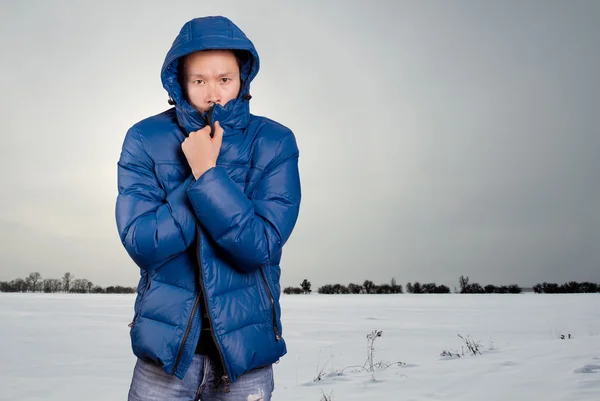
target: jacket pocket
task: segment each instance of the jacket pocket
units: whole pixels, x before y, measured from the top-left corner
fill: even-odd
[[[259,270],[260,270],[260,274],[265,286],[267,292],[268,300],[270,304],[271,313],[272,317],[272,326],[275,339],[278,341],[281,339],[280,332],[277,323],[277,313],[275,305],[275,301],[268,281],[262,265]]]
[[[254,273],[255,283],[256,281],[256,286],[261,303],[261,309],[268,315],[265,319],[271,320],[270,302],[266,283],[262,276],[260,269]]]

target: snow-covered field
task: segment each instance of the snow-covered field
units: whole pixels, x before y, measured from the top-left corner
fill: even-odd
[[[282,296],[284,335],[288,345],[288,354],[275,366],[276,386],[274,400],[320,400],[324,394],[331,395],[333,400],[573,400],[600,400],[600,294],[552,295],[523,294],[519,295],[338,295]],[[0,400],[126,400],[135,358],[131,352],[127,325],[132,317],[133,295],[0,294]],[[361,369],[367,358],[367,334],[376,329],[383,333],[374,343],[374,362],[404,362],[373,373]],[[439,356],[442,350],[461,351],[459,333],[481,343],[482,355],[451,358]],[[322,369],[321,381],[313,381]],[[573,338],[560,340],[562,334]]]

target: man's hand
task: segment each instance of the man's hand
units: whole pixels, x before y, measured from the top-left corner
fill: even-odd
[[[214,125],[215,130],[213,139],[210,136],[211,127],[208,125],[200,130],[190,133],[182,144],[182,149],[194,176],[196,180],[209,169],[216,166],[216,162],[219,155],[222,143],[223,131],[218,120]]]

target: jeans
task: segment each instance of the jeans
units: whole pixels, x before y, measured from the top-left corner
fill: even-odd
[[[195,354],[191,364],[183,380],[167,374],[162,368],[153,363],[144,361],[138,358],[134,370],[128,397],[128,401],[249,401],[270,401],[274,388],[273,369],[272,365],[247,372],[238,378],[230,387],[230,392],[226,393],[223,390],[224,386],[215,373],[215,365],[212,359],[205,355]]]

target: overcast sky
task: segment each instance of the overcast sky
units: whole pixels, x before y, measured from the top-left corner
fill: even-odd
[[[44,278],[60,278],[66,271],[100,285],[136,285],[140,273],[119,241],[114,215],[117,191],[116,166],[126,130],[137,121],[170,108],[159,78],[162,62],[181,26],[192,17],[225,14],[252,39],[261,57],[261,70],[252,86],[251,112],[274,119],[294,130],[299,146],[303,198],[298,224],[283,252],[282,286],[297,285],[306,277],[316,286],[330,283],[407,281],[433,282],[454,287],[460,274],[480,283],[532,285],[544,281],[588,280],[600,283],[600,50],[600,1],[307,1],[295,2],[265,1],[14,1],[0,4],[0,185],[0,281],[8,281],[38,270]]]

